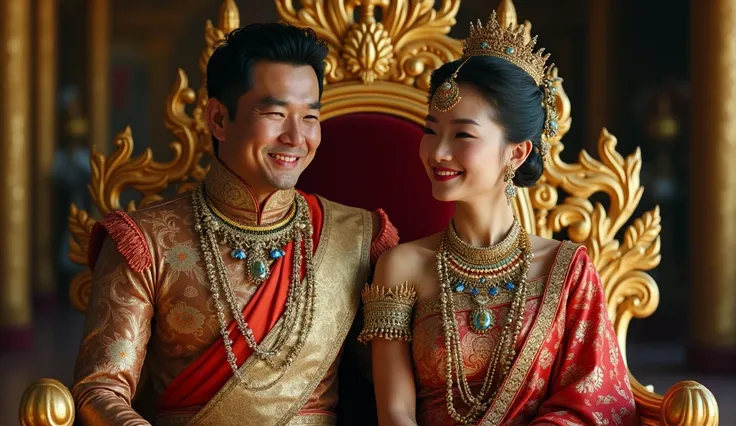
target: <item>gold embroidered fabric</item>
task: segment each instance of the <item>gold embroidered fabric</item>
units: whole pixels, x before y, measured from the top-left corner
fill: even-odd
[[[411,341],[411,325],[412,315],[417,296],[415,288],[406,283],[394,289],[388,289],[382,286],[374,285],[366,286],[363,292],[364,314],[364,327],[358,338],[359,342],[366,343],[377,337],[389,340]]]
[[[199,241],[194,228],[190,195],[184,195],[132,213],[131,217],[147,240],[153,261],[151,267],[141,272],[133,272],[108,236],[96,264],[83,338],[76,364],[73,394],[79,419],[85,424],[113,424],[126,426],[149,424],[130,407],[137,392],[144,358],[151,392],[144,397],[157,400],[172,380],[216,342],[221,339],[216,309],[212,300]],[[257,288],[247,279],[246,264],[230,257],[231,249],[223,244],[220,248],[239,311],[247,304]],[[327,370],[312,395],[305,401],[304,410],[333,412],[337,404],[337,377],[338,358]],[[242,183],[225,172],[212,182],[228,180],[227,187],[234,188]],[[283,206],[285,214],[290,207],[284,200],[274,198],[266,210],[273,211]],[[336,223],[330,228],[356,234],[356,229],[341,229],[348,225]],[[232,315],[226,312],[226,322],[232,321]],[[365,281],[356,277],[356,286]]]

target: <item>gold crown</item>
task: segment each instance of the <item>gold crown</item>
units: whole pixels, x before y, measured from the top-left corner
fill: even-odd
[[[488,25],[484,27],[479,19],[476,27],[471,22],[469,36],[464,42],[463,57],[482,56],[493,56],[505,59],[527,72],[539,86],[543,82],[546,72],[545,67],[550,54],[543,55],[544,47],[536,52],[532,52],[538,37],[527,40],[524,26],[520,25],[515,27],[511,25],[504,30],[496,18],[495,10],[490,16]]]

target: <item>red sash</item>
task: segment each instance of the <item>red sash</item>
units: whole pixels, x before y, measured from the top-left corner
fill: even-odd
[[[223,340],[219,337],[214,344],[174,379],[162,394],[159,404],[160,411],[176,410],[191,407],[200,407],[206,405],[234,374],[227,360]],[[243,310],[243,318],[249,325],[256,341],[260,343],[274,326],[283,313],[290,285],[294,254],[294,244],[290,243],[284,248],[285,256],[275,261],[269,279],[258,288]],[[237,323],[233,320],[227,328],[233,343],[232,348],[239,367],[253,353],[237,327]],[[309,209],[314,232],[313,237],[313,248],[318,247],[322,224],[322,210],[316,196],[305,195]],[[304,263],[302,265],[302,279],[305,273]]]

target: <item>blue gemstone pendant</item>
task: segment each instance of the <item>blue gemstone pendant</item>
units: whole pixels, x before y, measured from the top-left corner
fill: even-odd
[[[268,276],[268,266],[265,259],[251,259],[248,266],[248,274],[251,280],[257,285],[263,283]]]
[[[231,253],[231,257],[237,260],[243,260],[247,258],[247,255],[244,250],[240,249],[233,249]]]
[[[285,253],[282,250],[278,249],[274,249],[272,250],[271,250],[269,256],[270,254],[271,259],[277,259],[283,257]]]
[[[484,307],[478,307],[470,313],[470,323],[471,327],[476,333],[480,334],[484,334],[488,332],[493,326],[493,315],[491,311]]]

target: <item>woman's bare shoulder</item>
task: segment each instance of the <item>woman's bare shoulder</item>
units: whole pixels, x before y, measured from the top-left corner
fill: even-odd
[[[562,242],[557,240],[544,238],[532,235],[530,235],[532,245],[532,249],[534,256],[529,274],[530,279],[536,278],[548,275],[553,267],[558,252]]]
[[[428,266],[432,270],[435,263],[437,248],[441,234],[437,233],[421,239],[397,245],[383,254],[378,260],[374,277],[374,282],[389,288],[398,286],[406,282],[417,283],[424,281]]]

